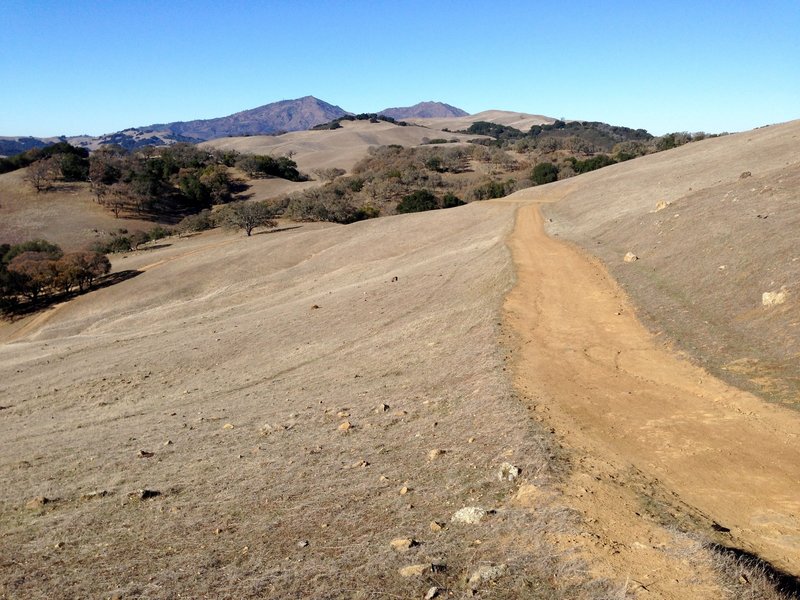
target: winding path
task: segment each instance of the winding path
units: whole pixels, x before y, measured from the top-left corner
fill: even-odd
[[[521,195],[516,227],[509,241],[519,280],[506,301],[506,317],[517,337],[516,376],[518,387],[547,414],[545,418],[568,445],[579,448],[589,456],[601,456],[623,472],[628,468],[659,482],[705,521],[728,544],[758,555],[789,574],[800,575],[800,419],[796,413],[766,403],[721,382],[655,343],[653,336],[637,321],[631,305],[602,265],[574,246],[546,236],[538,205],[530,203],[530,196]]]

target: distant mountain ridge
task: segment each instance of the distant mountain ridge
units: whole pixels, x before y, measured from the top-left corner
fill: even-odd
[[[409,107],[404,107],[386,108],[377,114],[398,119],[421,118],[450,118],[468,116],[469,113],[461,109],[445,103],[432,101],[425,101]]]
[[[344,109],[310,96],[293,100],[283,100],[218,118],[159,124],[136,128],[145,132],[157,132],[168,131],[172,134],[204,141],[220,137],[250,135],[265,135],[293,131],[305,130],[348,114]]]
[[[0,156],[9,156],[36,147],[40,147],[61,141],[66,141],[74,145],[94,149],[102,145],[117,144],[127,149],[153,145],[168,145],[180,142],[197,143],[223,137],[278,134],[285,132],[308,130],[316,126],[352,114],[338,106],[330,104],[313,96],[306,96],[298,99],[280,101],[217,118],[170,122],[130,128],[99,136],[44,137],[40,138],[26,136],[14,137],[0,137]],[[410,118],[449,118],[468,115],[465,111],[445,103],[429,101],[406,107],[388,108],[377,114],[397,119]]]

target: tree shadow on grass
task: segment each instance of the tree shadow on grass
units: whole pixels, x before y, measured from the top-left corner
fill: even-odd
[[[295,229],[302,228],[302,225],[297,225],[293,226],[288,226],[279,228],[271,229],[255,232],[251,235],[256,235],[271,234],[291,230]]]
[[[96,290],[106,288],[123,282],[133,278],[143,273],[143,271],[133,270],[125,270],[106,275],[99,278],[92,285],[83,291],[75,290],[65,293],[50,294],[31,301],[10,303],[0,306],[0,317],[8,321],[13,322],[44,310],[56,304],[63,303]]]
[[[161,243],[163,244],[149,245],[143,245],[136,248],[136,251],[148,251],[170,247],[173,245],[170,243]]]

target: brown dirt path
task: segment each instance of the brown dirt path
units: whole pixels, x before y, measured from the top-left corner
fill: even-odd
[[[630,568],[627,557],[633,545],[659,546],[651,540],[636,540],[642,523],[624,523],[624,516],[636,487],[654,485],[665,490],[675,511],[688,513],[708,527],[709,537],[756,554],[791,574],[800,575],[800,421],[797,414],[763,402],[716,379],[658,345],[637,319],[629,302],[601,264],[573,246],[546,236],[538,205],[528,201],[557,200],[569,189],[561,186],[551,192],[552,199],[533,192],[516,196],[522,203],[510,243],[519,280],[506,302],[506,317],[519,342],[516,364],[517,384],[545,422],[549,422],[567,445],[580,450],[588,464],[584,477],[588,482],[574,498],[575,507],[598,529],[620,541],[609,569]],[[715,524],[731,529],[729,533],[713,531]],[[661,598],[671,595],[661,589]]]

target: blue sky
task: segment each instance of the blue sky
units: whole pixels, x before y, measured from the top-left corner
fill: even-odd
[[[102,134],[137,125],[222,116],[279,100],[312,95],[357,113],[431,100],[445,101],[471,112],[500,109],[645,128],[657,135],[672,131],[737,131],[800,117],[800,0],[729,1],[509,2],[502,1],[306,2],[182,1],[0,0],[0,135],[51,135]]]

